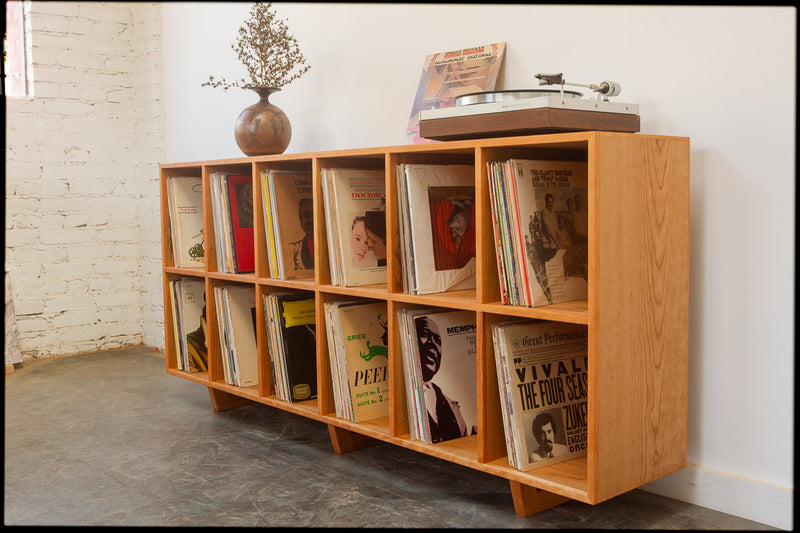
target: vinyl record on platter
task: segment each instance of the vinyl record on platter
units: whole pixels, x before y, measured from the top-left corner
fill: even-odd
[[[490,91],[470,93],[458,96],[455,100],[455,105],[458,106],[525,99],[562,93],[561,89],[534,89],[532,90],[516,90]],[[565,90],[563,93],[564,97],[579,98],[583,96],[582,92]]]

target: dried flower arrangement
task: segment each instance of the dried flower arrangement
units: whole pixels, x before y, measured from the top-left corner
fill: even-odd
[[[255,87],[270,87],[279,89],[306,73],[310,68],[301,52],[294,36],[289,34],[287,25],[284,21],[276,18],[276,12],[271,9],[272,3],[256,2],[251,9],[249,18],[239,30],[239,35],[232,48],[246,68],[250,77],[249,83],[244,78],[231,82],[211,76],[202,86],[221,87],[225,90],[234,87],[245,89]]]

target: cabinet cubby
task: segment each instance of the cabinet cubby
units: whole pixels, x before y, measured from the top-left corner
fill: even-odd
[[[377,442],[386,442],[507,479],[511,486],[515,512],[524,517],[570,499],[595,504],[686,467],[688,372],[689,230],[689,138],[593,131],[293,154],[160,164],[166,372],[207,387],[215,411],[257,402],[323,422],[329,428],[333,449],[341,454]],[[488,193],[487,162],[511,157],[584,161],[588,162],[589,260],[588,299],[534,308],[502,305]],[[491,325],[514,316],[586,325],[588,329],[588,435],[587,456],[525,472],[509,467],[491,337]],[[475,165],[477,288],[438,294],[416,295],[403,293],[397,203],[396,166],[400,163],[450,163]],[[396,311],[409,306],[427,306],[474,311],[478,327],[477,384],[478,434],[432,445],[410,439]],[[252,286],[259,304],[265,293],[280,290],[308,291],[316,302],[318,397],[293,404],[275,399],[262,305],[257,305],[258,386],[241,388],[224,383],[213,295],[213,287],[230,283]],[[323,313],[324,302],[342,298],[360,298],[388,302],[390,411],[388,417],[357,423],[336,418]],[[331,281],[320,173],[329,167],[381,169],[386,175],[387,283],[357,287],[333,286]],[[315,273],[311,280],[284,280],[269,278],[260,178],[263,169],[306,170],[313,176]],[[212,172],[251,174],[254,187],[255,270],[250,274],[217,273],[209,181]],[[209,372],[189,373],[178,370],[168,281],[185,276],[206,280]],[[175,268],[173,259],[165,182],[167,176],[202,176],[206,268]]]

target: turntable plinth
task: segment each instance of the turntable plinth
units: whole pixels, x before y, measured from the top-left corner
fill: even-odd
[[[636,133],[640,131],[640,115],[552,108],[534,108],[473,115],[421,120],[419,124],[419,133],[422,138],[444,141],[451,140],[513,136],[580,131],[606,131]]]

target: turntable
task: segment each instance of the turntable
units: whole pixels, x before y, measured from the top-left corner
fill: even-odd
[[[559,89],[540,88],[528,90],[491,91],[465,94],[456,98],[455,106],[419,111],[419,131],[421,137],[434,140],[451,140],[593,130],[623,132],[640,132],[639,105],[612,101],[608,98],[620,95],[621,87],[617,82],[604,81],[599,84],[570,83],[565,81],[562,74],[536,74],[542,85],[559,85]],[[566,85],[592,88],[592,97],[586,98],[581,91],[565,90]]]

